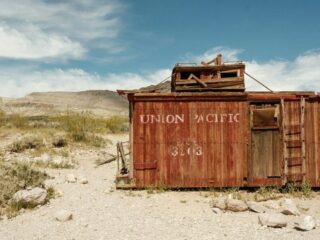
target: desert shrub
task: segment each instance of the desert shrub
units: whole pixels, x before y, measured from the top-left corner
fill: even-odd
[[[10,147],[10,151],[13,152],[19,153],[22,152],[27,149],[38,149],[45,144],[43,144],[43,139],[36,135],[30,134],[29,135],[25,135],[25,136],[12,143]]]
[[[27,128],[29,125],[29,121],[27,117],[19,115],[20,114],[15,114],[7,116],[6,121],[6,123],[8,126],[22,129],[23,128]]]
[[[129,129],[128,118],[123,116],[113,116],[109,118],[104,122],[106,122],[105,124],[106,128],[110,130],[112,133],[116,133],[127,132]]]
[[[105,140],[101,137],[96,135],[91,135],[87,140],[90,145],[98,148],[102,147],[106,144]]]
[[[86,112],[82,113],[72,113],[69,112],[65,115],[61,115],[56,119],[60,122],[61,126],[69,135],[75,142],[82,142],[87,140],[89,134],[93,132],[94,132],[96,124],[96,119],[92,117],[90,113]]]
[[[18,191],[25,188],[30,187],[43,187],[45,179],[48,177],[46,173],[37,170],[32,167],[30,163],[20,162],[19,161],[5,162],[2,160],[0,160],[0,214],[3,214],[9,211],[9,214],[13,214],[11,212],[17,211],[23,207],[20,203],[15,202],[11,200],[14,194]]]
[[[265,201],[269,200],[278,199],[281,197],[280,190],[278,187],[266,187],[262,186],[255,192],[254,196],[254,200],[257,201]]]
[[[59,136],[55,136],[52,141],[52,145],[55,147],[59,148],[67,146],[67,141],[66,137],[62,135],[57,135]]]
[[[4,125],[5,121],[5,112],[4,111],[0,109],[0,127]]]

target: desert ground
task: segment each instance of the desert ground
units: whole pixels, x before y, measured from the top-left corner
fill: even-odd
[[[23,99],[2,101],[3,107],[10,114],[22,114],[13,118],[6,118],[7,122],[0,128],[0,149],[2,161],[7,164],[13,161],[27,162],[34,168],[40,171],[46,172],[48,176],[41,187],[54,189],[54,195],[43,205],[39,205],[32,208],[18,208],[14,214],[8,216],[5,211],[0,216],[0,240],[43,239],[122,239],[260,239],[319,239],[320,233],[320,193],[308,189],[302,192],[295,189],[286,193],[280,193],[272,189],[260,189],[255,192],[236,189],[216,189],[184,191],[164,189],[126,190],[116,190],[114,181],[117,169],[116,161],[96,167],[97,163],[109,158],[116,153],[116,142],[121,141],[128,141],[128,133],[126,128],[110,127],[110,121],[104,122],[103,118],[126,113],[126,104],[110,104],[111,108],[102,107],[98,103],[95,107],[91,104],[85,106],[81,105],[69,107],[53,104],[50,94],[37,101],[27,97]],[[64,124],[75,117],[83,120],[82,115],[73,115],[69,118],[51,118],[47,119],[29,118],[33,115],[46,115],[72,109],[79,114],[80,110],[89,108],[99,120],[98,124],[109,124],[107,130],[95,129],[98,133],[94,136],[90,135],[94,130],[88,128],[88,141],[75,138],[72,134],[74,129],[60,128],[58,124]],[[244,202],[251,200],[255,201],[269,213],[280,213],[288,225],[286,227],[278,228],[263,226],[258,222],[260,214],[249,210],[238,212],[227,210],[219,211],[212,207],[217,199],[229,199],[234,198]],[[308,231],[302,231],[295,229],[295,222],[306,215],[311,215],[315,220],[315,228]],[[31,135],[40,137],[44,143],[39,148],[33,147],[21,150],[21,139]],[[290,199],[300,214],[292,215],[284,215],[282,203],[285,199]],[[53,147],[51,143],[58,135],[68,143],[58,147]],[[72,215],[72,219],[58,220],[56,214],[64,210]],[[108,98],[100,100],[91,95],[90,101],[103,101],[107,102]],[[50,124],[53,119],[59,123]],[[68,94],[63,94],[66,100]],[[20,188],[29,188],[25,185]],[[74,181],[69,179],[74,177]]]

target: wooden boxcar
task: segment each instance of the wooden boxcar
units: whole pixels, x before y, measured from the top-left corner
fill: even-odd
[[[247,92],[242,93],[133,93],[128,95],[130,106],[130,156],[129,173],[117,176],[118,187],[129,187],[144,188],[152,186],[179,187],[231,187],[284,185],[289,182],[300,184],[304,181],[314,187],[320,187],[320,94],[301,92],[256,93]]]
[[[313,187],[320,187],[320,94],[313,92],[230,92],[220,91],[180,92],[164,93],[126,92],[130,108],[130,155],[128,167],[123,171],[118,173],[116,181],[118,188],[138,188],[157,187],[180,188],[211,187],[231,187],[280,186],[290,183],[298,184],[307,183]],[[207,84],[208,80],[198,77]],[[171,83],[172,89],[176,87],[175,83]],[[205,72],[209,68],[204,65]],[[199,82],[197,78],[191,81]],[[235,90],[240,87],[236,84]],[[179,79],[173,78],[178,83]],[[244,77],[242,71],[240,77]]]

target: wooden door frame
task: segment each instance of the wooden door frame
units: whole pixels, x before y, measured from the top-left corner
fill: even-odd
[[[282,107],[280,101],[266,101],[260,102],[262,101],[255,102],[257,101],[251,101],[253,102],[248,102],[248,133],[249,131],[248,138],[248,157],[246,185],[249,186],[279,186],[283,185],[284,171],[284,160],[283,156],[284,156],[282,145],[283,145],[283,112]],[[280,160],[279,165],[280,177],[278,178],[267,178],[262,180],[254,179],[253,174],[253,165],[252,152],[253,148],[252,143],[252,134],[254,130],[252,129],[253,115],[252,106],[256,105],[260,105],[261,104],[274,104],[272,105],[278,104],[279,106],[279,128],[278,128],[281,147],[280,148],[281,154],[280,152],[279,162]]]

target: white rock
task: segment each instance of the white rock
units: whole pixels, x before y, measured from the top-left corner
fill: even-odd
[[[258,218],[259,219],[259,223],[263,226],[265,226],[277,228],[285,227],[287,226],[287,222],[285,218],[282,214],[276,213],[271,214],[263,213],[265,214],[260,214]]]
[[[83,184],[87,184],[88,182],[88,180],[86,178],[82,177],[80,177],[79,182],[79,183]]]
[[[226,203],[227,207],[226,209],[230,211],[236,212],[240,212],[248,210],[248,207],[245,202],[240,200],[234,199],[230,199],[228,198]]]
[[[295,228],[296,228],[303,231],[309,231],[315,228],[316,226],[316,222],[314,218],[310,216],[303,216],[305,217],[301,217],[296,223],[295,221]]]
[[[267,208],[262,205],[252,201],[248,201],[250,202],[247,202],[247,205],[249,209],[250,210],[257,213],[263,213],[267,211]]]
[[[226,203],[227,199],[226,201],[226,198],[222,197],[218,197],[218,198],[213,199],[212,205],[214,208],[218,208],[222,210],[225,210],[227,206]]]
[[[52,162],[57,165],[59,165],[63,163],[64,161],[62,157],[60,156],[58,156],[54,158]]]
[[[13,195],[13,200],[18,201],[22,201],[28,203],[32,203],[38,205],[42,205],[46,202],[47,198],[47,191],[44,189],[38,187],[28,190],[21,190],[17,192]]]
[[[73,175],[75,174],[68,174],[66,178],[66,181],[69,183],[75,183],[77,180],[75,176]]]
[[[66,210],[62,210],[58,211],[55,215],[55,218],[57,221],[64,222],[71,220],[73,218],[73,214],[70,211]]]
[[[40,156],[41,161],[46,162],[50,161],[50,156],[46,153],[45,153]]]
[[[282,208],[281,213],[282,213],[286,215],[292,215],[299,216],[300,214],[300,213],[297,207],[294,202],[290,199],[284,199],[281,203]]]
[[[222,210],[218,208],[212,208],[213,213],[217,214],[221,214],[222,212]]]

